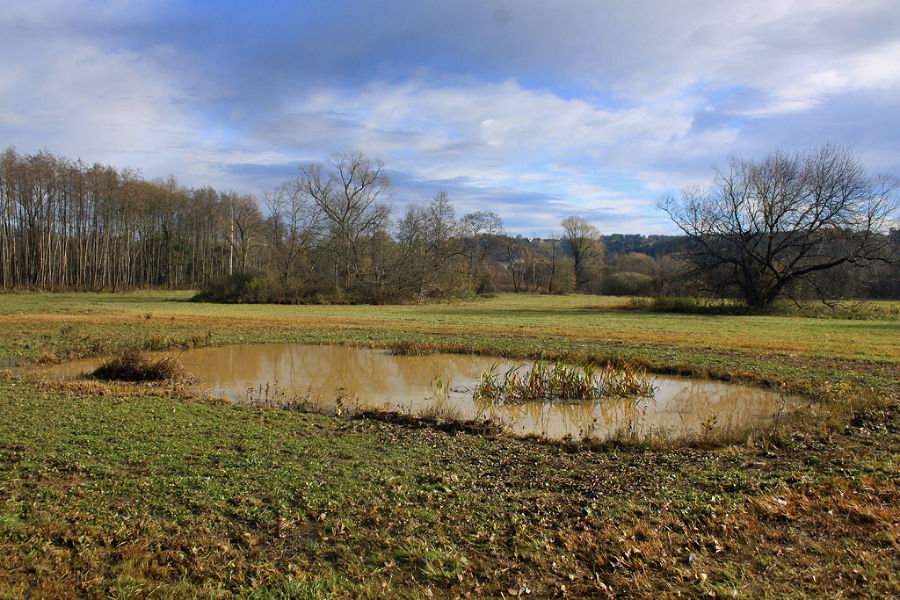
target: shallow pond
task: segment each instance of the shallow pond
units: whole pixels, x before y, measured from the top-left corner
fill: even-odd
[[[795,408],[800,400],[768,390],[718,382],[656,376],[650,376],[656,389],[653,398],[639,400],[621,399],[547,404],[540,401],[514,405],[499,405],[473,399],[473,387],[484,371],[497,364],[500,372],[524,362],[470,355],[444,354],[424,356],[401,356],[379,349],[289,344],[248,344],[196,349],[173,353],[196,379],[192,389],[239,403],[278,403],[297,399],[327,411],[334,410],[339,397],[346,410],[374,407],[417,414],[429,413],[465,419],[488,417],[500,419],[516,434],[535,433],[551,438],[591,436],[602,440],[620,434],[637,436],[658,435],[673,438],[699,434],[710,428],[717,433],[770,427],[775,414]],[[48,378],[76,377],[92,371],[98,360],[73,362],[35,370]]]
[[[421,356],[398,356],[380,349],[288,344],[245,344],[188,350],[174,354],[195,378],[194,390],[228,398],[237,404],[272,403],[300,400],[326,411],[334,410],[339,398],[346,409],[374,407],[417,414],[427,413],[465,419],[484,417],[500,418],[515,434],[535,433],[551,438],[591,436],[602,440],[616,435],[681,437],[701,433],[710,428],[714,434],[770,427],[775,414],[795,408],[800,401],[768,390],[718,382],[656,376],[651,376],[656,391],[653,398],[636,401],[628,399],[557,403],[531,402],[506,406],[473,399],[473,387],[483,372],[496,364],[499,372],[524,363],[487,357],[456,354]],[[67,363],[37,370],[49,378],[76,377],[92,371],[98,360]]]

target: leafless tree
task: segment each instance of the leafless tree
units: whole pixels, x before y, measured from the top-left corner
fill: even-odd
[[[458,263],[460,259],[460,225],[455,216],[455,212],[446,192],[440,191],[429,203],[410,205],[403,218],[396,225],[396,239],[399,249],[397,264],[394,270],[397,278],[395,285],[400,289],[412,289],[420,297],[427,295],[443,295],[450,292],[457,285]]]
[[[564,293],[570,292],[574,284],[574,271],[570,260],[558,247],[561,243],[556,237],[552,237],[544,242],[545,250],[545,256],[537,259],[545,265],[547,271],[546,286],[546,292],[549,294]]]
[[[599,263],[603,259],[604,250],[603,243],[598,230],[581,217],[571,216],[562,220],[561,225],[563,232],[561,240],[571,251],[574,261],[576,291],[587,291],[592,281],[597,275]]]
[[[848,148],[827,144],[806,153],[789,155],[779,151],[760,160],[732,158],[726,171],[717,171],[711,187],[686,189],[679,198],[665,197],[658,205],[692,241],[688,256],[698,270],[710,275],[723,286],[731,286],[749,306],[766,307],[795,283],[809,279],[811,275],[847,263],[860,264],[885,258],[886,228],[896,207],[894,196],[898,180],[884,176],[870,176]]]
[[[360,152],[336,153],[325,163],[313,163],[305,166],[297,183],[298,188],[310,198],[321,212],[330,235],[330,246],[333,252],[336,284],[348,286],[360,272],[360,241],[365,236],[372,236],[386,226],[390,208],[383,202],[391,189],[382,161],[370,159]]]
[[[263,197],[269,213],[269,248],[272,267],[282,285],[286,284],[291,276],[297,276],[304,261],[318,233],[319,213],[307,197],[302,186],[297,180],[285,184]]]
[[[95,164],[90,166],[45,153],[21,156],[11,148],[0,154],[0,287],[32,286],[42,289],[119,289],[125,287],[202,285],[221,275],[227,266],[228,248],[222,229],[226,223],[219,194],[212,189],[185,190],[172,178],[150,182],[141,180],[136,171]]]
[[[476,211],[463,216],[461,223],[461,229],[460,233],[463,240],[462,254],[466,260],[467,270],[471,279],[478,288],[482,286],[487,275],[485,271],[485,262],[494,237],[504,234],[503,220],[494,211]]]

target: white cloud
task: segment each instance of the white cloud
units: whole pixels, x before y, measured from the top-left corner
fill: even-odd
[[[816,68],[794,80],[789,79],[790,72],[783,74],[780,82],[771,84],[769,94],[770,100],[767,104],[735,112],[752,117],[764,117],[808,111],[820,106],[836,95],[873,89],[887,89],[900,87],[900,45],[900,41],[881,45],[853,55],[835,58],[827,66]]]
[[[827,140],[855,143],[861,157],[876,156],[882,169],[899,171],[897,140],[884,133],[898,124],[900,89],[900,9],[895,0],[757,0],[670,2],[545,1],[507,5],[501,28],[494,17],[496,7],[474,0],[430,4],[412,0],[376,5],[348,0],[335,5],[342,19],[322,19],[305,5],[284,5],[264,19],[265,9],[243,12],[239,4],[223,5],[214,20],[188,3],[112,0],[97,3],[36,0],[4,7],[0,17],[0,137],[23,151],[40,150],[143,169],[149,177],[174,172],[183,183],[261,192],[271,183],[260,171],[284,173],[284,165],[323,158],[331,152],[355,148],[378,157],[413,186],[451,182],[465,207],[489,198],[510,215],[532,223],[580,208],[602,215],[651,214],[655,197],[688,184],[708,181],[711,166],[728,156]]]
[[[173,83],[165,65],[177,59],[177,52],[171,48],[155,48],[152,52],[110,51],[87,43],[75,44],[63,40],[46,44],[57,46],[55,51],[32,57],[30,68],[5,73],[5,84],[0,90],[0,102],[14,110],[4,111],[0,126],[10,128],[7,138],[11,143],[24,144],[24,152],[45,148],[68,157],[143,168],[167,161],[174,163],[169,153],[176,152],[202,138],[196,122],[188,113],[180,91]]]
[[[327,110],[320,118],[337,113],[345,123],[353,123],[353,143],[383,155],[413,150],[414,158],[408,168],[436,178],[442,168],[451,177],[483,171],[496,179],[523,171],[526,165],[540,165],[565,160],[582,160],[585,155],[619,164],[641,161],[641,151],[655,151],[658,146],[687,135],[690,129],[693,104],[685,99],[670,99],[653,106],[610,108],[579,99],[565,99],[550,91],[526,89],[513,79],[499,83],[487,83],[433,86],[426,82],[406,82],[396,85],[378,82],[350,91],[318,91],[307,100],[294,106],[299,114],[308,115]],[[479,168],[479,164],[499,164],[516,165],[513,169]],[[629,157],[621,150],[626,146],[634,152]],[[465,173],[455,172],[459,166],[465,166]]]

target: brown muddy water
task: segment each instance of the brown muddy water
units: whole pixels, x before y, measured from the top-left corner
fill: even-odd
[[[515,434],[536,434],[557,440],[565,437],[607,439],[615,436],[638,437],[659,436],[669,439],[771,428],[778,416],[800,406],[801,400],[768,390],[726,383],[649,375],[656,390],[653,399],[611,399],[547,404],[539,401],[513,405],[498,405],[473,398],[473,388],[483,372],[496,364],[498,373],[528,363],[480,356],[445,354],[422,356],[399,356],[382,349],[288,344],[244,344],[164,353],[178,358],[196,380],[191,387],[194,392],[225,397],[237,404],[278,404],[294,400],[325,411],[333,411],[338,406],[347,411],[373,407],[418,415],[427,414],[463,419],[490,417],[501,421]],[[75,378],[91,372],[100,360],[89,360],[31,369],[32,373],[51,379]]]

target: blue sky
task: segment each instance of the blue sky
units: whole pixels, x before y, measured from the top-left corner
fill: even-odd
[[[446,189],[459,213],[494,209],[513,233],[544,236],[554,232],[565,215],[582,215],[604,233],[667,233],[675,231],[654,205],[659,197],[711,179],[713,167],[724,165],[729,155],[757,157],[778,149],[797,152],[827,142],[851,145],[869,170],[900,175],[900,8],[897,0],[736,1],[466,0],[438,1],[170,2],[162,0],[36,0],[4,3],[0,23],[0,145],[140,169],[147,179],[175,174],[181,184],[260,194],[296,175],[298,166],[338,151],[359,150],[383,161],[393,180],[393,202],[398,208]]]

